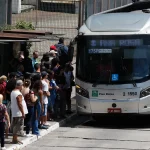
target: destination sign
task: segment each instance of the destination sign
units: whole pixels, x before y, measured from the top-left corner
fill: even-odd
[[[139,39],[123,39],[119,40],[91,40],[90,42],[90,46],[93,47],[100,47],[98,46],[103,47],[112,47],[121,46],[119,47],[124,46],[138,46],[143,45],[143,40]]]
[[[89,49],[88,52],[90,54],[95,54],[108,53],[112,53],[112,49]]]

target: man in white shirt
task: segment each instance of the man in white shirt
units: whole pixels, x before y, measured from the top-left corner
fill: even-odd
[[[12,142],[16,144],[19,143],[23,143],[18,140],[18,138],[17,133],[20,132],[23,136],[24,132],[24,120],[25,116],[28,112],[27,108],[26,103],[22,94],[20,91],[22,90],[23,82],[22,80],[18,80],[17,79],[15,88],[11,93],[11,109],[13,121],[12,122],[13,138]]]
[[[42,83],[43,97],[44,111],[41,118],[41,128],[45,128],[46,126],[47,118],[47,114],[48,100],[48,96],[50,96],[49,87],[49,83],[47,79],[48,77],[48,73],[44,71],[41,73],[42,79]]]

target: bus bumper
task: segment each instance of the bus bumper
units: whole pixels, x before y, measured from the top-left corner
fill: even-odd
[[[124,114],[150,114],[150,97],[139,99],[141,98],[126,100],[108,100],[90,99],[86,98],[79,95],[77,95],[77,110],[78,114],[109,114],[108,110],[109,108],[113,108],[112,105],[115,104],[116,104],[116,108],[117,108],[121,109],[121,113]]]

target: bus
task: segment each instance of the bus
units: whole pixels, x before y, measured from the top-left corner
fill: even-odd
[[[120,13],[95,14],[89,17],[83,26],[80,28],[79,33],[77,40],[77,50],[76,73],[76,86],[77,114],[85,114],[94,116],[98,115],[107,114],[150,114],[150,15],[141,11],[136,12]]]

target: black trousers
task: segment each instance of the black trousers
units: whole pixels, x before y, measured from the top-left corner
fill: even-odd
[[[27,106],[28,110],[28,114],[26,115],[25,122],[26,130],[26,134],[29,134],[30,130],[31,126],[32,128],[32,124],[34,113],[34,106]]]
[[[0,122],[0,135],[1,143],[1,147],[4,147],[4,137],[5,127],[5,123],[4,122]]]
[[[68,89],[66,89],[65,92],[66,100],[67,110],[70,111],[71,111],[71,97],[72,89],[70,88]]]

